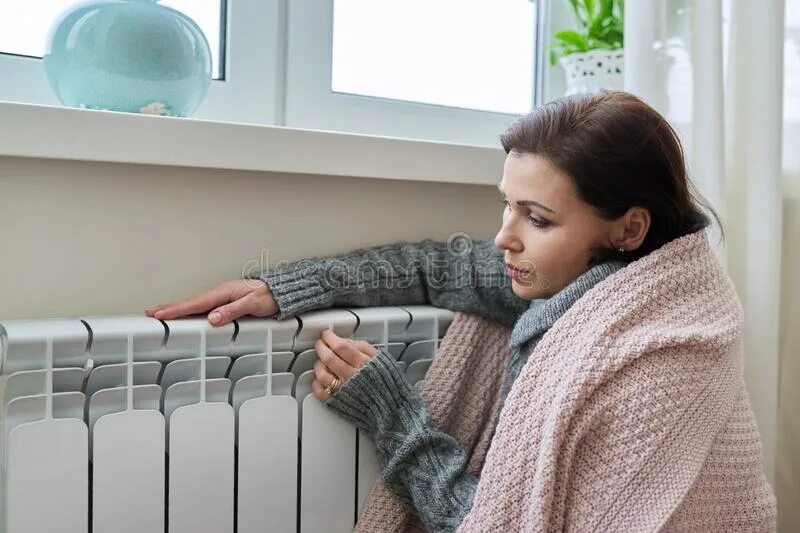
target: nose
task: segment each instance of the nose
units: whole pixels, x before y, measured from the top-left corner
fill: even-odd
[[[512,251],[517,253],[522,251],[522,243],[516,235],[514,229],[512,217],[506,217],[494,240],[496,246],[502,250]]]

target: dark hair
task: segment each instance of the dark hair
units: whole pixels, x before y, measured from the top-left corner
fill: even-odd
[[[571,177],[580,198],[595,208],[599,216],[608,220],[619,218],[632,206],[647,208],[651,215],[651,225],[641,246],[636,250],[621,253],[614,248],[599,250],[596,259],[602,261],[613,258],[631,261],[647,254],[676,238],[696,231],[709,225],[710,219],[703,209],[707,209],[721,225],[719,217],[697,191],[688,177],[683,150],[676,132],[664,117],[638,97],[623,91],[603,91],[589,95],[576,95],[560,98],[540,106],[511,125],[501,137],[501,143],[506,152],[531,153],[543,156]]]

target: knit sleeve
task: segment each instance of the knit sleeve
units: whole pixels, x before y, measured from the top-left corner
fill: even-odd
[[[513,293],[510,279],[505,275],[503,255],[492,240],[475,240],[465,236],[445,242],[437,242],[430,239],[415,243],[404,242],[354,250],[345,254],[331,257],[317,257],[286,264],[280,263],[261,273],[260,278],[267,283],[275,298],[279,309],[276,319],[282,320],[302,312],[336,306],[351,306],[358,307],[427,304],[452,310],[473,313],[511,328],[529,304]]]
[[[383,350],[379,351],[325,403],[345,419],[373,437],[384,484],[403,501],[415,509],[429,532],[440,533],[455,531],[471,508],[478,481],[476,477],[467,472],[469,457],[452,436],[431,427],[429,410],[416,389],[408,382],[394,359]]]

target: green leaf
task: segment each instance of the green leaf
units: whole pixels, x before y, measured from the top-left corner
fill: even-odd
[[[595,0],[584,0],[584,4],[586,9],[587,15],[587,21],[591,24],[594,20],[596,16],[596,7]]]
[[[567,44],[570,44],[582,51],[587,51],[589,50],[587,38],[575,31],[569,30],[563,30],[554,34],[554,38],[555,38]]]
[[[606,18],[612,17],[615,0],[601,0],[600,5],[598,16],[603,19],[608,19]]]
[[[555,46],[559,46],[552,51],[555,56],[588,51],[594,49],[613,49],[622,48],[624,41],[624,0],[567,0],[571,6],[579,23],[579,30],[563,30],[554,34]]]
[[[588,41],[588,45],[591,50],[603,49],[607,49],[609,50],[613,49],[612,43],[600,39],[590,38]]]
[[[585,11],[585,7],[581,4],[578,3],[578,0],[568,0],[571,5],[574,13],[576,17],[580,23],[580,25],[585,27],[587,23],[587,19]]]
[[[597,18],[592,20],[592,22],[587,29],[587,37],[597,36],[600,32],[602,27],[603,19]]]
[[[624,34],[620,31],[610,31],[604,35],[603,39],[609,42],[615,43],[619,43],[620,48],[621,47],[624,39]]]
[[[602,20],[600,23],[592,27],[588,32],[588,36],[610,41],[615,40],[622,40],[622,29],[616,20],[609,18]]]

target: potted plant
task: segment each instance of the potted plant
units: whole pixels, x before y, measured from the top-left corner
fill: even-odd
[[[562,30],[555,33],[553,43],[548,46],[551,64],[560,63],[564,70],[567,83],[566,94],[591,93],[603,88],[610,89],[623,89],[623,64],[624,60],[623,41],[624,0],[568,0],[580,26],[577,30]]]

